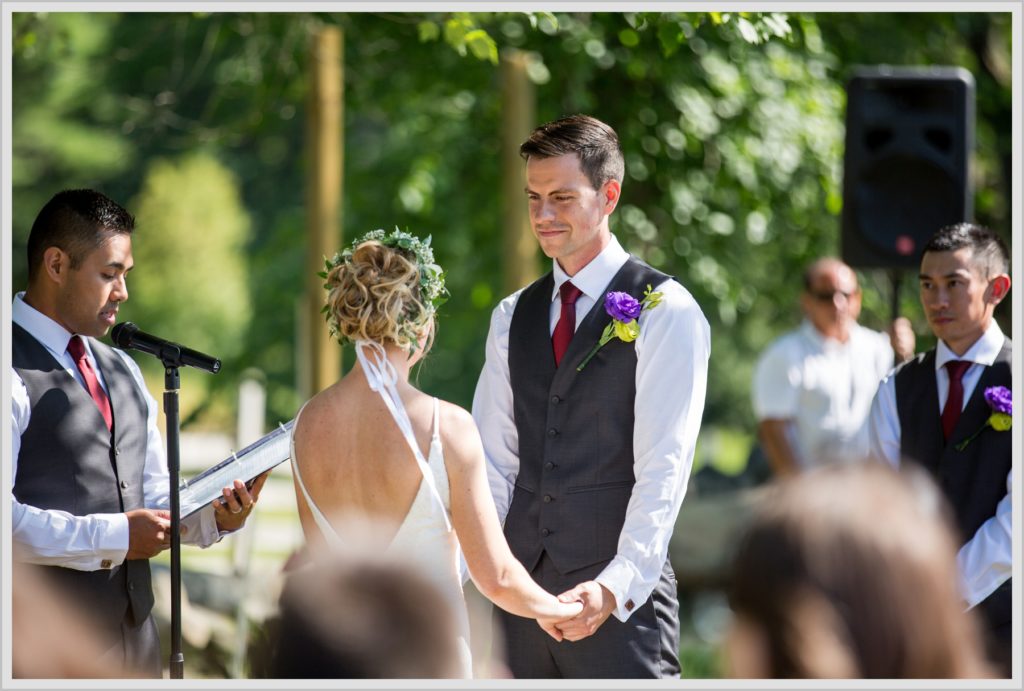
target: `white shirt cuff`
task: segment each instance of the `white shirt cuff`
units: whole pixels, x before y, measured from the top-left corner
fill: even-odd
[[[616,607],[613,613],[616,618],[624,623],[631,615],[643,602],[637,602],[634,596],[630,596],[630,590],[635,581],[635,571],[622,557],[616,556],[594,580],[609,590],[616,599]]]
[[[186,530],[181,539],[181,543],[206,548],[218,542],[222,537],[235,531],[220,531],[217,526],[215,513],[212,506],[205,506],[197,512],[181,520],[181,524]]]
[[[130,543],[129,534],[129,523],[126,514],[121,513],[115,514],[97,514],[93,516],[102,528],[98,532],[100,536],[96,557],[96,563],[93,569],[98,570],[108,569],[125,562]]]

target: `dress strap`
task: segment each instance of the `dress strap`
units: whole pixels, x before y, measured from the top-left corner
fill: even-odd
[[[435,397],[433,400],[433,421],[432,442],[436,442],[440,439],[439,426],[439,400]]]
[[[433,499],[438,505],[444,518],[446,528],[449,532],[452,528],[447,510],[441,497],[433,475],[416,441],[410,420],[396,387],[398,377],[393,365],[388,360],[383,347],[378,343],[372,341],[358,340],[355,345],[356,354],[371,389],[379,393],[411,449],[420,471]],[[435,430],[437,427],[437,403],[435,399]]]
[[[291,450],[291,461],[294,475],[297,483],[305,499],[307,505],[315,522],[326,541],[332,547],[339,547],[342,543],[341,538],[334,529],[311,497],[302,479],[296,458],[294,437],[298,424],[299,417],[305,407],[305,403],[296,416],[292,430],[290,442]]]

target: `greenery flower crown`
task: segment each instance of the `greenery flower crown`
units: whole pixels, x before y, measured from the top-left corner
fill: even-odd
[[[435,263],[430,235],[424,241],[397,227],[393,231],[387,232],[382,229],[372,230],[354,241],[346,248],[329,259],[325,258],[325,270],[317,275],[326,280],[331,271],[341,264],[350,262],[356,248],[365,242],[376,241],[387,247],[404,250],[413,256],[418,270],[420,293],[419,298],[426,312],[413,315],[407,315],[399,324],[401,332],[415,347],[419,336],[419,327],[435,314],[438,308],[447,301],[449,294],[445,286],[445,275],[440,266]],[[346,340],[341,334],[339,325],[327,304],[321,310],[325,315],[332,337],[344,344]],[[330,291],[331,287],[329,283],[325,283],[324,288]]]

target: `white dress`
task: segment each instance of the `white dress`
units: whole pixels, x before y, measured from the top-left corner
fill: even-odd
[[[406,411],[395,387],[396,375],[379,344],[361,341],[356,344],[356,351],[371,388],[381,395],[406,439],[423,474],[417,493],[406,515],[386,551],[417,567],[419,573],[431,579],[450,602],[458,633],[457,648],[459,652],[459,678],[472,678],[472,667],[468,639],[468,615],[463,593],[460,572],[461,550],[450,520],[450,489],[439,431],[439,401],[434,399],[433,431],[428,458],[424,460],[416,442]],[[344,545],[344,539],[329,522],[310,496],[302,480],[296,460],[294,441],[294,431],[298,426],[301,409],[296,417],[291,441],[291,458],[295,477],[313,517],[328,545]],[[370,350],[375,362],[364,354],[364,348]]]

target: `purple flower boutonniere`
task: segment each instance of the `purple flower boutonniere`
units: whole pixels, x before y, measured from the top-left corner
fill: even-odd
[[[1011,429],[1012,423],[1012,393],[1010,389],[1002,386],[987,387],[984,392],[985,400],[993,411],[984,425],[972,435],[955,446],[956,451],[961,451],[987,427],[990,427],[997,431],[1007,431]]]
[[[588,354],[576,369],[580,372],[600,349],[611,340],[616,337],[625,342],[631,342],[636,340],[640,334],[640,329],[637,321],[643,311],[656,307],[661,302],[662,292],[652,292],[652,287],[648,285],[642,299],[638,300],[624,292],[607,292],[604,306],[607,313],[612,317],[612,321],[606,327],[599,341]]]

